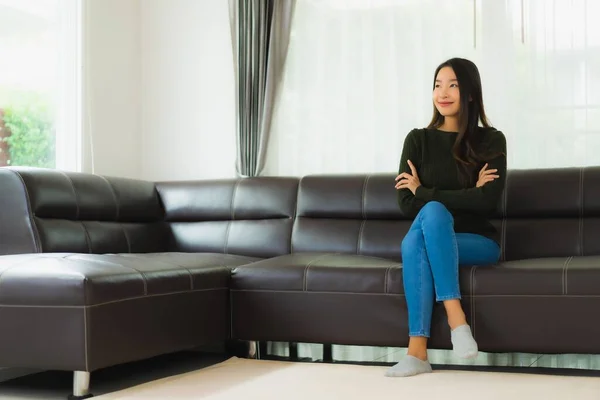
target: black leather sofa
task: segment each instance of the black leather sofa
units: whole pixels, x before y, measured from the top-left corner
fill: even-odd
[[[248,341],[280,341],[354,345],[407,346],[407,313],[403,292],[400,244],[410,225],[397,206],[393,174],[350,176],[267,177],[243,179],[156,183],[42,169],[0,167],[0,366],[74,371],[74,396],[88,396],[90,372],[109,366],[233,339]],[[594,311],[600,309],[600,167],[545,170],[512,170],[494,222],[502,234],[502,263],[493,267],[461,267],[462,300],[480,349],[487,352],[600,353],[600,324]],[[449,331],[440,305],[433,315],[431,348],[451,349]]]

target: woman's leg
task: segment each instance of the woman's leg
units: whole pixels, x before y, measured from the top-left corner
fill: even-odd
[[[427,338],[429,337],[434,294],[438,301],[443,301],[448,314],[449,324],[453,330],[452,335],[454,350],[460,357],[467,358],[477,354],[477,346],[472,336],[460,303],[460,292],[458,276],[458,265],[481,265],[494,264],[498,261],[500,253],[499,246],[493,241],[480,235],[468,234],[454,234],[453,217],[441,203],[429,202],[420,212],[402,243],[402,250],[404,285],[409,315],[409,347],[407,357],[389,370],[385,375],[392,376],[408,376],[431,371],[430,365],[419,364],[426,360],[427,348]]]
[[[453,218],[445,206],[438,202],[429,202],[421,210],[402,243],[403,275],[404,286],[409,316],[409,337],[429,337],[434,297],[439,301],[451,298],[460,297],[460,291],[458,287],[458,247],[453,225]]]
[[[416,218],[402,243],[403,275],[404,286],[409,318],[409,344],[407,357],[390,369],[385,375],[392,376],[408,376],[431,371],[431,367],[427,361],[427,339],[430,334],[431,319],[435,294],[434,287],[434,279],[427,249],[429,247],[435,248],[450,256],[452,260],[457,259],[457,255],[452,256],[456,251],[456,245],[453,228],[453,218],[441,203],[431,202],[424,206]]]
[[[443,302],[447,312],[454,353],[461,358],[474,358],[478,353],[478,348],[464,314],[460,301],[461,296],[459,285],[459,264],[466,265],[482,265],[495,264],[498,260],[500,252],[499,246],[492,240],[482,236],[473,234],[455,234],[452,224],[447,221],[454,221],[449,211],[441,203],[435,203],[435,213],[429,213],[436,216],[435,220],[428,224],[422,223],[425,245],[431,268],[437,301]]]
[[[429,336],[434,297],[433,279],[420,224],[420,220],[417,220],[402,242],[403,272],[403,279],[409,319],[409,338],[408,355],[427,361],[427,340]]]
[[[498,262],[500,255],[500,249],[497,243],[490,239],[479,235],[466,233],[458,233],[456,235],[459,258],[459,265],[492,265]],[[459,296],[455,298],[450,294],[442,293],[442,297],[451,299],[443,301],[448,317],[448,322],[451,329],[454,329],[462,325],[466,324],[466,318],[460,302],[460,291]],[[452,281],[452,285],[458,285],[458,268],[456,278],[447,279]],[[449,290],[449,293],[456,293],[448,284],[444,290]]]
[[[460,291],[458,288],[458,269],[457,267],[455,277],[451,274],[440,274],[440,289],[436,291],[439,300],[443,301],[448,317],[448,323],[451,329],[451,336],[454,350],[457,355],[462,358],[474,358],[478,353],[478,349],[477,344],[473,337],[460,301]],[[460,233],[456,235],[459,258],[459,265],[489,265],[498,263],[500,255],[500,248],[497,243],[490,239],[480,235],[464,233]]]

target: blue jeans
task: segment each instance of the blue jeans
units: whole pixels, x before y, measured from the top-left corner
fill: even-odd
[[[497,263],[500,256],[500,248],[496,242],[481,235],[465,233],[454,233],[454,218],[442,203],[429,201],[420,211],[402,242],[403,278],[409,318],[409,336],[429,337],[435,295],[437,301],[461,298],[458,265],[488,265]]]

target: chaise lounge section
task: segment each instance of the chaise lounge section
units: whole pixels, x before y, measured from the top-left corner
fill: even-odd
[[[174,182],[160,185],[159,190],[154,183],[38,169],[2,168],[0,172],[0,255],[0,366],[75,371],[74,396],[81,398],[88,396],[90,372],[109,366],[225,341],[230,337],[229,286],[232,267],[252,262],[260,257],[289,253],[289,235],[297,180],[273,179],[273,192],[268,192],[268,183],[234,181],[217,183],[210,186]],[[241,204],[232,203],[234,191]],[[262,197],[264,202],[249,201]]]

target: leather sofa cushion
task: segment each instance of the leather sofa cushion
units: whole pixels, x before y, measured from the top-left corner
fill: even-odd
[[[390,260],[363,256],[333,253],[297,253],[259,261],[243,266],[234,268],[232,289],[263,290],[316,291],[366,293],[402,293],[401,270],[398,263]]]
[[[162,220],[164,213],[154,183],[123,178],[105,177],[94,175],[33,168],[20,168],[11,170],[19,176],[26,188],[32,214],[39,218],[131,222],[152,222]]]
[[[401,264],[388,259],[336,253],[296,253],[250,263],[234,268],[231,288],[237,290],[273,291],[338,292],[364,294],[404,294]],[[487,296],[521,296],[600,295],[600,256],[582,256],[532,259],[504,262],[494,266],[461,266],[459,276],[462,295]]]
[[[1,205],[0,218],[4,225],[12,228],[0,231],[0,254],[41,253],[139,253],[168,251],[172,234],[164,218],[164,210],[154,183],[145,181],[35,168],[19,167],[15,168],[0,168]]]
[[[34,219],[37,229],[37,234],[40,240],[42,252],[107,254],[105,253],[140,253],[166,251],[170,237],[167,226],[164,222],[148,223],[118,223],[99,221],[73,221],[61,219],[43,219],[35,217]]]
[[[404,294],[401,264],[392,260],[356,255],[333,253],[296,253],[291,255],[287,255],[259,261],[234,268],[233,270],[231,288],[235,290],[320,292],[366,294]],[[465,290],[470,290],[470,268],[461,268],[461,287]]]
[[[600,256],[584,256],[580,257],[565,257],[543,258],[504,262],[496,266],[478,267],[474,274],[474,287],[473,292],[475,296],[573,296],[595,296],[600,295]]]
[[[223,254],[195,253],[116,254],[94,255],[63,253],[14,255],[0,257],[0,305],[31,306],[90,306],[143,297],[185,292],[228,288],[232,267],[256,261],[255,258]]]
[[[298,178],[270,177],[255,178],[191,181],[158,182],[157,188],[166,212],[166,221],[171,222],[227,221],[242,220],[261,220],[293,217],[295,211],[298,182]]]
[[[509,261],[526,259],[600,255],[600,167],[531,170],[512,170],[508,172],[505,191],[491,220],[498,231],[503,249],[502,259]],[[339,252],[391,259],[400,261],[400,244],[412,222],[401,214],[397,204],[397,192],[393,186],[395,174],[357,175],[316,175],[303,177],[299,183],[297,211],[293,228],[291,252]],[[555,190],[561,187],[560,194]]]
[[[297,216],[309,218],[330,218],[364,220],[370,219],[407,220],[402,214],[397,204],[397,193],[394,187],[394,181],[395,175],[389,174],[374,174],[370,175],[316,175],[303,177],[299,185],[298,194]]]
[[[173,249],[185,252],[212,252],[233,253],[253,257],[266,258],[290,253],[291,235],[296,206],[298,178],[262,177],[238,179],[173,182],[157,183],[157,189],[165,208],[165,219],[169,224],[173,239]]]

